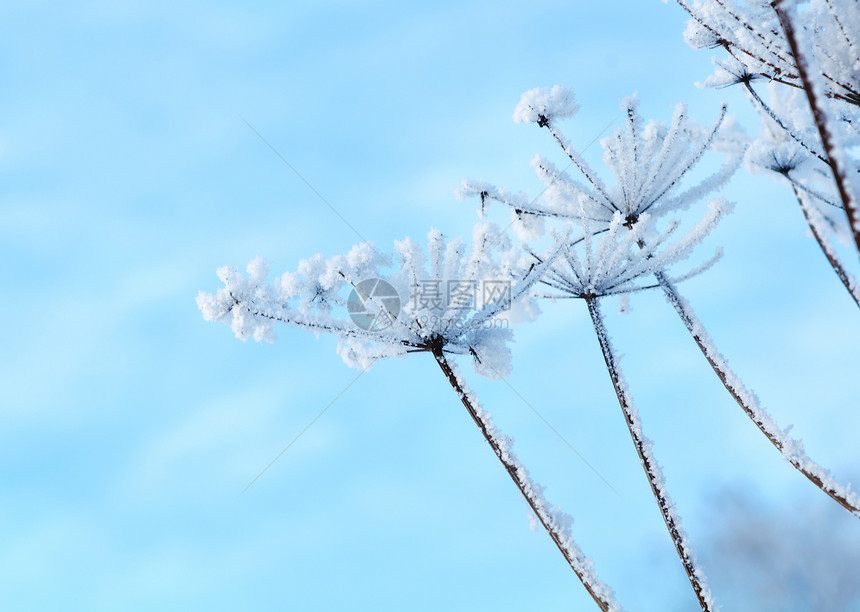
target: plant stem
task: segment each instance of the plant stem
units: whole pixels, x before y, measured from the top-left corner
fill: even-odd
[[[677,312],[708,362],[726,389],[746,414],[766,437],[783,455],[785,459],[825,493],[856,516],[860,517],[860,499],[849,487],[837,482],[827,470],[810,459],[799,441],[791,439],[779,426],[760,404],[756,395],[745,387],[737,375],[732,371],[724,357],[717,349],[686,299],[681,296],[674,285],[663,272],[657,272],[655,275],[668,300]]]
[[[802,198],[799,191],[796,186],[792,184],[792,189],[797,199],[805,219],[813,236],[836,274],[859,308],[860,306],[860,288],[855,279],[844,268],[836,255],[826,242],[812,217],[814,213],[809,208]]]
[[[762,99],[753,88],[747,79],[743,84],[754,105],[757,106],[764,116],[769,118],[790,138],[796,142],[810,154],[817,158],[826,165],[830,165],[829,160],[819,153],[798,134],[790,128],[786,124]]]
[[[621,610],[620,606],[616,603],[612,589],[599,579],[589,560],[584,555],[572,538],[566,525],[562,524],[549,503],[543,496],[542,487],[531,480],[527,470],[511,451],[509,442],[504,438],[495,426],[490,415],[479,406],[454,367],[448,362],[441,348],[434,348],[432,352],[437,363],[486,440],[523,496],[540,523],[546,530],[577,576],[600,609],[605,612]]]
[[[782,0],[774,0],[771,4],[780,22],[788,42],[817,128],[827,157],[829,161],[835,183],[844,207],[850,229],[854,237],[856,247],[860,254],[860,221],[857,217],[857,203],[853,201],[847,186],[847,178],[841,157],[837,151],[833,136],[828,127],[826,115],[817,98],[814,86],[805,59],[801,53],[790,17],[786,11],[781,7]]]
[[[585,299],[613,386],[624,415],[627,426],[654,496],[666,525],[702,610],[708,612],[716,608],[706,583],[703,572],[697,565],[686,535],[680,524],[680,519],[665,488],[665,480],[661,469],[652,455],[651,442],[644,436],[638,414],[618,366],[596,297],[586,297]]]

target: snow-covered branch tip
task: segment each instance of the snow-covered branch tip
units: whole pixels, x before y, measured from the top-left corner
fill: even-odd
[[[579,111],[580,107],[575,101],[574,89],[556,85],[551,88],[535,88],[524,93],[513,114],[513,120],[518,123],[534,123],[543,127],[554,121],[568,118],[573,116]]]

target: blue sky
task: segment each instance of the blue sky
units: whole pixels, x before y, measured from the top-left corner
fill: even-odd
[[[755,126],[749,107],[735,92],[695,89],[710,70],[709,53],[690,50],[681,39],[685,19],[679,7],[658,2],[573,2],[299,3],[34,2],[0,7],[0,173],[0,254],[2,258],[0,460],[0,598],[8,610],[455,610],[592,609],[590,599],[545,534],[529,532],[526,506],[428,356],[379,363],[359,378],[335,354],[335,341],[284,329],[275,345],[238,342],[226,327],[203,322],[194,301],[198,291],[217,289],[216,267],[264,256],[279,273],[314,253],[337,254],[366,238],[383,248],[407,234],[421,239],[432,225],[454,235],[470,232],[475,205],[452,197],[462,178],[481,178],[536,194],[540,185],[528,164],[536,152],[559,155],[545,132],[511,122],[513,108],[524,90],[558,83],[576,88],[582,110],[564,130],[582,148],[618,116],[618,101],[636,90],[644,116],[669,120],[673,103],[687,101],[696,120],[711,122],[724,98],[742,124]],[[780,422],[805,441],[810,454],[844,480],[859,482],[855,385],[860,341],[856,310],[810,238],[788,191],[764,179],[740,173],[723,195],[739,204],[708,243],[727,249],[720,265],[683,287],[718,344]],[[782,525],[780,555],[819,567],[856,566],[860,525],[784,463],[721,388],[662,297],[642,294],[629,315],[608,317],[627,377],[685,523],[719,600],[732,610],[761,596],[761,584],[733,579],[738,556],[721,546],[749,524]],[[465,363],[463,372],[551,499],[575,517],[574,535],[630,610],[690,610],[696,605],[636,460],[582,304],[556,304],[518,331],[510,385],[480,380]],[[545,417],[619,492],[613,492],[539,420],[520,396]],[[252,124],[350,224],[343,223],[244,123]],[[244,494],[244,487],[348,385],[322,417]],[[805,588],[790,570],[767,574],[782,594]]]

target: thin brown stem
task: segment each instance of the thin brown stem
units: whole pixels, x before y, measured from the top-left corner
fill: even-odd
[[[782,0],[774,0],[771,4],[780,22],[791,50],[817,128],[827,157],[829,161],[835,183],[840,196],[857,249],[860,255],[860,221],[857,217],[856,203],[852,201],[847,188],[847,176],[837,153],[833,137],[828,127],[825,113],[818,101],[805,59],[800,50],[791,20],[788,14],[781,6]]]
[[[703,572],[696,564],[693,554],[672,503],[665,488],[663,474],[651,451],[651,442],[643,435],[641,422],[618,366],[596,297],[586,297],[585,299],[610,377],[625,418],[626,423],[650,486],[662,516],[702,610],[709,611],[716,609],[706,585]]]
[[[848,273],[842,265],[837,256],[826,242],[813,219],[808,205],[804,202],[798,189],[794,184],[790,184],[799,204],[804,217],[814,238],[818,244],[837,276],[844,286],[856,304],[860,307],[860,290],[855,279]]]
[[[437,363],[485,439],[528,504],[534,515],[544,528],[597,605],[603,612],[620,610],[609,587],[600,581],[577,545],[561,528],[548,511],[547,504],[540,492],[530,480],[525,468],[508,449],[506,443],[500,439],[489,415],[472,401],[471,396],[455,370],[447,360],[441,348],[437,347],[432,350]]]
[[[785,123],[761,98],[753,88],[748,80],[742,82],[747,92],[761,111],[782,129],[784,133],[803,147],[807,152],[816,157],[825,164],[829,165],[830,161],[816,151],[812,146],[807,143],[796,133],[789,128]]]
[[[686,12],[698,23],[716,37],[718,44],[724,48],[729,54],[743,64],[748,64],[736,55],[736,53],[744,55],[751,60],[767,66],[773,71],[773,75],[768,75],[771,79],[790,86],[799,87],[789,79],[797,78],[793,75],[787,74],[785,70],[769,60],[753,52],[738,45],[724,36],[698,14],[683,0],[675,0],[679,5]],[[767,41],[761,43],[764,49],[772,54],[779,60],[786,64],[785,59],[780,56],[769,48]],[[757,37],[762,38],[757,32],[752,31]],[[783,73],[788,80],[782,79]],[[748,25],[744,24],[745,29],[749,29]],[[733,15],[736,20],[743,22]]]
[[[828,471],[810,459],[799,442],[791,439],[759,404],[757,396],[745,387],[739,377],[732,371],[723,355],[718,351],[689,304],[680,294],[675,286],[662,271],[655,274],[669,302],[673,306],[708,362],[726,389],[746,414],[773,445],[791,464],[821,490],[854,515],[860,517],[860,498],[847,487],[835,481]]]
[[[848,35],[835,9],[832,4],[832,0],[825,0],[826,3],[848,46],[851,51],[854,51],[854,45],[851,39]],[[860,60],[860,57],[856,58]]]
[[[792,74],[790,70],[791,62],[775,51],[770,47],[774,46],[781,51],[775,40],[768,41],[757,31],[752,28],[742,19],[730,12],[728,13],[754,36],[760,39],[760,43],[763,49],[775,57],[775,61],[768,60],[762,55],[750,49],[744,48],[730,38],[730,34],[726,32],[720,32],[700,15],[695,12],[685,0],[676,0],[677,4],[695,21],[714,36],[715,44],[722,47],[728,54],[743,65],[758,64],[765,66],[770,70],[765,72],[758,70],[756,72],[770,81],[779,83],[799,90],[803,88],[803,84],[797,75]],[[826,97],[838,100],[856,106],[860,106],[860,94],[848,84],[838,81],[828,74],[823,72],[822,77],[835,86],[845,90],[847,94],[840,93],[833,88],[823,93]],[[771,29],[770,33],[778,36],[778,32]],[[837,17],[836,22],[841,25]],[[849,47],[853,47],[849,40]],[[780,67],[777,63],[784,64]]]
[[[749,34],[756,38],[758,38],[762,47],[780,61],[787,65],[789,64],[788,60],[782,55],[786,52],[779,47],[778,43],[774,39],[769,40],[762,34],[760,30],[752,26],[743,18],[728,8],[726,4],[720,0],[712,0],[718,5],[737,23],[737,27],[747,30]],[[774,66],[779,73],[783,71],[779,68]],[[777,32],[771,31],[772,34],[777,35]],[[791,74],[786,76],[791,79]]]

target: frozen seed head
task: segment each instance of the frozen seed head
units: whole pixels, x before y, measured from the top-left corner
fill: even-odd
[[[368,244],[358,245],[347,254],[328,258],[320,255],[301,261],[296,272],[288,272],[272,282],[267,281],[268,266],[259,258],[249,264],[245,275],[231,266],[217,270],[223,285],[214,295],[202,291],[196,300],[205,320],[227,322],[238,338],[273,342],[275,323],[283,323],[317,333],[329,333],[339,338],[338,352],[349,366],[365,369],[381,357],[404,356],[407,352],[434,351],[471,356],[479,373],[491,378],[505,377],[510,371],[511,324],[532,317],[539,311],[528,292],[541,275],[542,266],[523,266],[523,255],[495,225],[483,222],[475,226],[470,244],[459,238],[449,239],[437,230],[430,230],[425,247],[409,238],[395,242],[394,255],[381,255]],[[545,266],[553,259],[547,256]]]
[[[513,114],[513,120],[518,123],[536,123],[542,127],[549,125],[554,120],[572,117],[577,113],[580,107],[575,101],[573,89],[556,85],[551,88],[536,88],[524,93]]]

